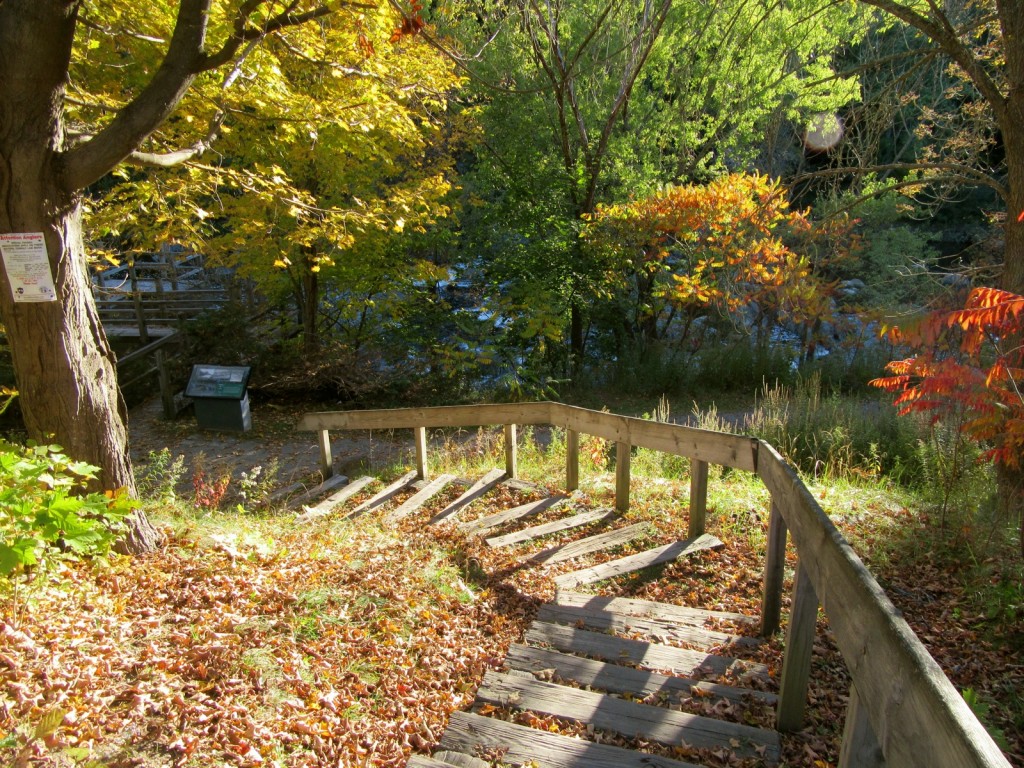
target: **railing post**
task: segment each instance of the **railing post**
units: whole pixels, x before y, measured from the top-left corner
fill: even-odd
[[[333,466],[333,461],[329,433],[328,429],[323,429],[318,431],[318,443],[320,451],[321,463],[321,472],[324,480],[334,475]]]
[[[811,660],[818,608],[818,599],[805,568],[798,562],[794,579],[791,611],[787,633],[777,709],[776,726],[780,732],[795,732],[802,726],[807,696]]]
[[[873,729],[869,721],[866,708],[861,704],[856,687],[851,685],[847,712],[837,768],[885,768],[886,761]]]
[[[568,493],[577,490],[579,486],[579,433],[575,430],[568,429],[566,432],[566,489]]]
[[[418,480],[427,480],[429,476],[428,467],[426,431],[426,427],[414,427],[414,436],[416,459],[416,468]]]
[[[174,400],[174,394],[172,390],[166,364],[166,356],[163,349],[157,349],[154,354],[156,368],[164,418],[169,420],[174,418],[176,414],[176,410]]]
[[[137,273],[133,256],[133,258],[128,268],[134,308],[139,331],[140,343],[144,345],[150,342],[144,311],[142,297],[139,287]]]
[[[617,442],[616,447],[616,509],[620,512],[624,513],[628,511],[629,507],[630,481],[631,471],[630,465],[631,457],[631,447],[629,443]]]
[[[785,556],[788,528],[777,504],[773,499],[770,510],[767,538],[767,548],[763,582],[763,591],[761,615],[761,636],[768,637],[775,633],[780,625],[783,584],[784,580]]]
[[[705,533],[707,501],[708,477],[708,462],[691,459],[691,475],[688,532],[688,538],[695,538]]]
[[[508,478],[513,479],[517,478],[517,428],[515,424],[505,424],[504,429],[505,452],[506,466],[506,474]]]

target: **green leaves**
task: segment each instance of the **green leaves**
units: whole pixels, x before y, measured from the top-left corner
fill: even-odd
[[[60,446],[0,444],[0,575],[7,577],[38,565],[55,556],[85,557],[105,554],[124,527],[125,520],[131,512],[130,502],[125,496],[83,493],[87,481],[94,478],[97,468],[85,462],[73,461],[63,454]]]

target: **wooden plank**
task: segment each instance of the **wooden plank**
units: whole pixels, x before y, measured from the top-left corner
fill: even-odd
[[[157,336],[156,340],[149,343],[117,359],[117,365],[122,366],[143,358],[159,350],[166,345],[180,340],[178,332],[173,330],[170,334],[160,332],[170,330],[165,328],[159,329],[150,329],[150,336]]]
[[[566,482],[565,487],[567,492],[571,492],[577,490],[579,486],[579,432],[569,429],[566,432]]]
[[[332,452],[330,440],[329,431],[325,430],[320,430],[317,434],[320,459],[320,467],[322,476],[326,478],[334,475]]]
[[[435,753],[434,757],[458,768],[491,768],[491,763],[485,760],[464,753],[444,750]]]
[[[885,768],[885,760],[867,716],[867,712],[859,698],[855,687],[851,687],[837,768]]]
[[[725,546],[722,542],[708,533],[694,539],[677,541],[652,550],[625,557],[586,569],[557,576],[554,580],[558,588],[568,588],[600,581],[656,565],[670,562],[706,549],[716,549]]]
[[[787,536],[786,522],[776,503],[772,502],[770,511],[763,581],[761,635],[768,638],[780,628],[783,586],[785,573],[785,556]]]
[[[747,758],[762,757],[766,762],[777,763],[780,752],[778,733],[749,726],[639,703],[603,694],[525,677],[488,671],[477,691],[476,701],[577,720],[630,738],[640,736],[668,745],[686,744],[701,749],[725,749],[738,756]]]
[[[834,638],[842,654],[889,765],[926,765],[932,768],[1009,768],[1009,762],[892,603],[792,469],[770,445],[762,443],[758,471],[783,514],[801,560],[829,620]]]
[[[568,517],[524,529],[501,536],[489,538],[484,541],[490,546],[496,548],[523,542],[545,535],[582,526],[595,521],[615,519],[619,514],[612,509],[602,508],[587,511]]]
[[[513,644],[509,649],[505,662],[510,668],[532,673],[543,679],[557,678],[576,682],[583,686],[641,698],[656,697],[660,704],[677,704],[691,698],[708,697],[740,703],[755,699],[769,705],[774,704],[777,698],[773,693],[673,676],[667,676],[654,672],[586,658],[549,649]]]
[[[420,755],[412,755],[406,764],[407,768],[490,768],[491,763],[463,753],[448,751],[442,751],[431,757]]]
[[[555,403],[552,410],[553,424],[618,443],[627,443],[633,446],[647,448],[749,471],[756,471],[759,440],[752,438],[673,424],[623,416]]]
[[[546,510],[554,508],[566,500],[565,496],[552,496],[531,502],[497,513],[459,524],[458,528],[468,534],[479,534],[509,522],[534,516]]]
[[[461,511],[485,495],[505,478],[505,470],[496,468],[491,470],[478,480],[460,496],[428,521],[431,526],[451,519],[458,515]]]
[[[634,616],[621,616],[607,612],[596,612],[586,607],[545,604],[539,609],[537,620],[574,626],[583,629],[617,633],[641,633],[652,639],[682,643],[704,649],[709,649],[730,645],[753,647],[762,643],[759,639],[740,636],[692,625],[676,625],[668,621]]]
[[[396,521],[416,512],[428,500],[442,490],[456,478],[453,474],[442,474],[428,483],[386,516],[387,521]]]
[[[689,506],[688,538],[694,538],[706,532],[706,520],[708,477],[708,463],[694,458],[691,462],[691,476]]]
[[[617,442],[616,447],[615,486],[615,507],[621,514],[629,511],[630,495],[631,465],[631,446],[624,442]]]
[[[666,670],[674,674],[701,679],[726,675],[740,682],[756,679],[765,684],[771,683],[768,668],[765,664],[715,655],[700,651],[675,647],[656,642],[633,640],[557,624],[536,621],[525,633],[525,642],[538,645],[548,645],[560,651],[585,655],[595,658],[631,664],[654,670]]]
[[[505,424],[503,429],[504,435],[504,439],[506,466],[505,471],[507,477],[511,479],[517,478],[518,474],[517,431],[516,424]]]
[[[332,429],[391,429],[423,427],[461,427],[514,424],[551,424],[552,403],[546,402],[529,403],[485,404],[415,408],[404,408],[357,411],[333,411],[306,413],[295,428],[299,431],[313,431],[324,428]]]
[[[414,438],[417,474],[420,480],[427,480],[429,476],[427,442],[426,427],[416,427],[414,430]]]
[[[818,600],[801,560],[797,566],[794,582],[791,611],[787,633],[782,672],[780,682],[779,705],[777,709],[776,728],[784,732],[794,732],[802,727],[806,704],[818,609]]]
[[[603,611],[610,611],[623,615],[649,618],[677,624],[686,624],[694,626],[703,626],[710,620],[749,624],[757,623],[757,618],[734,612],[716,611],[623,597],[611,597],[559,590],[554,601],[557,605],[586,607],[594,612]]]
[[[419,755],[411,755],[406,764],[406,768],[458,768],[454,764],[431,757]]]
[[[307,490],[295,497],[289,499],[289,507],[296,508],[311,500],[316,499],[339,487],[348,483],[348,478],[343,475],[335,475],[326,479],[321,483]]]
[[[454,712],[440,743],[441,748],[468,753],[481,753],[492,752],[500,754],[502,763],[539,765],[545,768],[649,768],[702,768],[697,765],[650,754],[568,737],[466,712]]]
[[[364,501],[347,514],[345,518],[353,518],[382,505],[390,500],[400,493],[411,483],[416,479],[417,474],[416,470],[411,470],[397,479],[370,498]]]
[[[303,506],[303,513],[297,514],[296,522],[304,522],[327,515],[335,508],[346,501],[376,479],[369,476],[363,476],[347,484],[340,490],[332,494],[314,506]]]
[[[586,554],[620,545],[649,533],[653,530],[653,526],[648,522],[640,522],[628,526],[548,548],[531,556],[529,562],[548,564],[553,564],[575,558]]]

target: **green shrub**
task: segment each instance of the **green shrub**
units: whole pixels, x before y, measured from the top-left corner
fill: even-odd
[[[62,447],[55,445],[19,445],[0,442],[0,575],[8,577],[20,570],[41,564],[53,556],[84,557],[105,554],[124,528],[126,518],[131,512],[130,500],[124,496],[84,493],[88,481],[95,478],[98,468],[83,462],[74,461],[62,453]]]

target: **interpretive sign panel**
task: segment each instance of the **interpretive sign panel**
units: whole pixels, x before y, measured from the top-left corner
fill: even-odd
[[[14,302],[47,302],[57,300],[43,233],[0,233],[0,252],[13,296]]]

